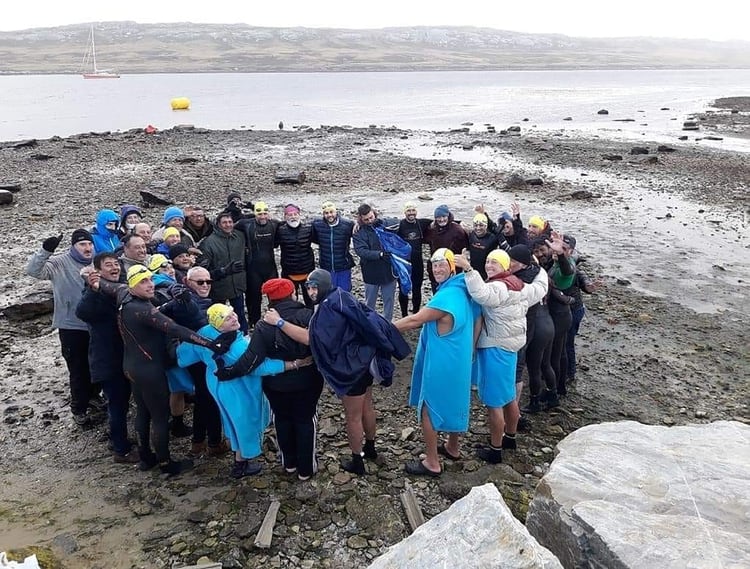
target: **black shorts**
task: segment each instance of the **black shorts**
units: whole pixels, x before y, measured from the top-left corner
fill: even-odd
[[[364,395],[369,387],[373,385],[373,376],[369,373],[365,373],[360,379],[355,382],[346,394],[348,396],[359,396]]]

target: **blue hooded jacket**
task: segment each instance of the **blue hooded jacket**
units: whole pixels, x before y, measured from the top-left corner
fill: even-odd
[[[115,252],[121,245],[117,228],[119,224],[120,218],[113,210],[103,209],[98,212],[96,216],[96,223],[94,228],[91,232],[94,246],[94,253],[97,254],[104,252]],[[113,230],[107,229],[106,224],[114,221],[116,225]]]

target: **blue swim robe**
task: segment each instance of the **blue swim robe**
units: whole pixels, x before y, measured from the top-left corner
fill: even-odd
[[[481,308],[471,300],[466,287],[464,275],[460,274],[449,279],[440,285],[435,295],[425,306],[450,313],[454,318],[454,327],[449,333],[442,335],[438,333],[437,321],[429,322],[423,326],[419,339],[414,361],[409,404],[416,407],[418,422],[422,415],[422,405],[426,406],[433,428],[437,431],[465,433],[468,429],[471,393],[473,342],[473,323],[481,315]]]
[[[202,361],[206,366],[206,382],[209,391],[218,404],[224,432],[233,450],[238,451],[243,459],[249,459],[260,455],[264,431],[270,422],[270,410],[268,402],[262,390],[262,376],[279,374],[284,371],[284,362],[276,359],[266,359],[250,374],[231,380],[220,382],[216,377],[217,366],[211,350],[197,345],[182,342],[177,349],[178,364],[183,368]],[[222,356],[226,365],[234,364],[249,346],[249,339],[238,332],[237,336],[227,353]],[[207,325],[199,329],[197,333],[210,340],[216,339],[220,334],[214,327]]]

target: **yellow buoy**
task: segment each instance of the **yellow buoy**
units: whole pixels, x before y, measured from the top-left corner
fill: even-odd
[[[179,97],[171,99],[170,103],[173,110],[188,110],[190,106],[190,100],[186,97]]]

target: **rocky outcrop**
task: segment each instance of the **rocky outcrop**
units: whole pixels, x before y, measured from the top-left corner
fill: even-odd
[[[549,551],[541,547],[509,510],[496,487],[489,483],[472,489],[467,496],[457,501],[448,509],[421,526],[410,536],[392,547],[370,565],[370,569],[401,569],[407,567],[449,567],[453,569],[495,568],[512,569],[554,569],[563,567]]]
[[[675,568],[750,567],[750,524],[747,513],[750,509],[750,427],[739,422],[722,421],[709,424],[677,427],[648,426],[635,422],[619,422],[588,426],[577,430],[558,444],[559,453],[539,485],[529,509],[527,524],[529,531],[567,567],[650,568]]]

